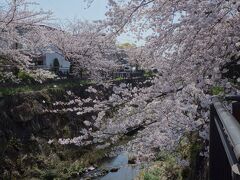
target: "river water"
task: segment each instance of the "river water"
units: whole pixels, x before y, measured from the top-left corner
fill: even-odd
[[[116,172],[110,172],[106,175],[96,179],[103,180],[133,180],[139,173],[140,169],[139,165],[133,164],[128,164],[128,153],[126,152],[122,152],[117,156],[111,159],[105,161],[100,167],[104,169],[107,169],[118,168],[118,171]]]

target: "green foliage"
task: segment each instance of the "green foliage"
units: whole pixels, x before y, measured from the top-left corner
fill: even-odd
[[[137,45],[133,44],[126,42],[127,43],[123,43],[117,46],[120,48],[123,49],[128,49],[133,47],[137,47],[135,46]]]
[[[68,137],[72,134],[71,133],[69,126],[65,126],[63,129],[63,133],[64,137]]]
[[[113,80],[118,81],[124,80],[124,78],[122,77],[118,77]]]
[[[24,71],[22,71],[20,70],[17,75],[18,78],[24,82],[33,82],[34,80],[31,76],[31,75]]]
[[[0,82],[4,80],[4,77],[1,71],[0,73]],[[0,70],[1,70],[1,69],[0,68]]]
[[[138,179],[143,180],[163,180],[172,179],[176,180],[195,179],[195,174],[197,166],[195,165],[199,162],[197,162],[197,158],[200,152],[203,148],[203,143],[200,141],[197,133],[193,132],[194,133],[187,134],[181,138],[179,144],[174,151],[171,152],[167,151],[162,151],[157,155],[156,160],[150,167],[144,170]],[[182,159],[186,160],[190,163],[190,167],[182,167],[182,166],[178,164],[178,159]]]
[[[224,88],[219,86],[215,86],[211,88],[211,91],[212,95],[217,95],[225,93],[224,92]]]
[[[156,158],[157,161],[163,161],[172,162],[170,163],[175,162],[175,157],[176,159],[175,154],[176,153],[171,152],[173,153],[169,153],[169,151],[163,151],[159,152],[159,153]]]
[[[60,66],[59,62],[57,58],[55,58],[53,62],[53,66],[55,67],[59,67]]]
[[[182,172],[182,176],[185,177],[191,177],[191,179],[194,179],[195,173],[197,170],[197,159],[200,152],[204,147],[204,145],[202,141],[200,140],[197,132],[193,132],[189,134],[187,134],[184,136],[182,138],[179,144],[177,151],[180,154],[182,158],[186,159],[190,162],[190,166],[191,170],[189,168],[185,168]]]
[[[144,77],[153,77],[154,75],[155,74],[151,71],[144,71]]]
[[[56,57],[53,61],[53,65],[52,70],[56,73],[60,72],[59,71],[60,63],[59,65],[59,61]]]
[[[75,176],[75,175],[80,173],[83,172],[84,168],[83,164],[81,163],[82,162],[76,161],[72,164],[71,164],[67,171],[68,171],[68,175],[71,176]]]
[[[3,95],[11,95],[23,92],[28,92],[33,91],[32,87],[29,85],[25,85],[25,86],[13,88],[1,88],[0,86],[0,93]]]
[[[71,81],[65,82],[60,82],[45,84],[21,85],[18,87],[9,88],[7,87],[0,87],[0,94],[5,95],[12,95],[20,93],[25,93],[37,91],[42,91],[46,90],[55,91],[62,91],[69,88],[77,87],[81,85],[85,85],[92,84],[94,83],[88,80],[78,80],[80,81],[76,81],[72,82]],[[55,86],[56,84],[56,88]]]
[[[154,175],[154,174],[146,172],[148,173],[144,174],[144,180],[159,180],[159,176]]]
[[[42,179],[47,180],[52,180],[58,177],[58,173],[54,170],[48,170],[44,171],[44,172],[41,176]]]
[[[8,141],[7,147],[9,150],[13,149],[17,150],[21,149],[22,145],[20,142],[21,141],[13,137]]]

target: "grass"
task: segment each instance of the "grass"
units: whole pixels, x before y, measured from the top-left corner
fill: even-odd
[[[13,95],[21,93],[26,93],[38,91],[47,90],[64,90],[68,88],[72,88],[77,87],[80,85],[92,85],[97,83],[96,81],[90,80],[77,80],[72,81],[70,80],[68,81],[63,81],[53,82],[46,84],[37,84],[21,85],[14,87],[1,87],[0,85],[0,96],[4,96]],[[121,77],[117,77],[119,78],[116,78],[112,81],[122,81],[125,79]],[[21,76],[25,76],[24,74]]]
[[[0,95],[4,96],[17,94],[20,93],[24,93],[37,91],[48,90],[55,90],[60,89],[58,90],[63,90],[67,88],[71,88],[76,87],[80,85],[94,84],[92,83],[95,83],[88,80],[80,80],[78,81],[70,82],[72,81],[62,83],[60,82],[54,82],[47,84],[42,84],[28,85],[24,85],[16,87],[0,87]]]
[[[80,85],[88,85],[95,84],[98,82],[91,80],[83,80],[75,81],[77,80],[71,81],[70,79],[67,83],[66,81],[60,82],[62,81],[57,82],[53,82],[46,84],[39,84],[21,85],[14,87],[1,87],[0,85],[0,96],[5,96],[17,94],[21,93],[25,93],[38,91],[47,90],[64,90],[64,89],[77,87]],[[116,81],[121,81],[125,79],[121,77],[120,77],[117,78],[113,80]]]

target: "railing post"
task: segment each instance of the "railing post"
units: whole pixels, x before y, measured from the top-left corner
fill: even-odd
[[[229,165],[227,156],[224,150],[223,144],[222,144],[220,135],[219,135],[215,121],[215,117],[216,113],[215,109],[213,105],[211,105],[210,108],[210,137],[209,162],[209,179],[212,180],[231,180],[232,178],[232,173],[231,166]]]
[[[232,113],[233,115],[240,124],[240,102],[235,102],[233,103],[232,104]],[[233,174],[233,180],[239,180],[240,178],[240,176],[236,174]]]
[[[236,102],[232,103],[232,111],[233,115],[238,121],[239,123],[240,121],[240,102]]]
[[[232,180],[240,180],[240,176],[234,173],[232,175]]]

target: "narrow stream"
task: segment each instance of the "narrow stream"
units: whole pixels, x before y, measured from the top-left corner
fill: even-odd
[[[98,167],[98,168],[88,171],[80,177],[78,179],[80,178],[80,180],[113,180],[132,180],[136,177],[137,177],[140,171],[140,165],[138,164],[129,164],[128,159],[128,152],[121,152],[120,154],[115,157],[106,159],[102,161],[102,162]]]
[[[133,180],[139,173],[140,169],[139,165],[133,164],[128,164],[128,153],[126,152],[122,152],[117,156],[113,158],[108,160],[101,165],[100,168],[107,169],[112,169],[114,168],[119,169],[115,172],[110,172],[106,175],[96,179],[103,180]]]
[[[97,168],[93,168],[82,175],[80,179],[88,180],[92,179],[97,180],[134,180],[139,174],[141,165],[139,164],[133,164],[129,163],[129,153],[120,148],[122,150],[114,152],[118,154],[114,157],[108,158],[104,158],[97,166]],[[122,139],[122,142],[118,144],[125,144],[132,139],[134,139],[135,136],[142,127],[141,128],[137,128],[131,131],[131,137],[129,133],[123,141]]]

